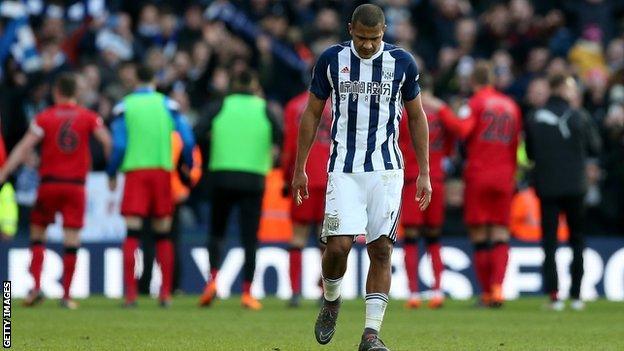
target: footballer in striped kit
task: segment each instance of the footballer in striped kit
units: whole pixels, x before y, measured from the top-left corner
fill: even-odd
[[[400,213],[404,162],[398,144],[399,125],[404,107],[407,112],[409,127],[419,166],[416,200],[424,210],[431,200],[431,185],[429,176],[427,119],[423,110],[418,82],[419,74],[414,58],[402,48],[383,42],[383,35],[386,27],[383,11],[378,6],[366,4],[355,8],[349,27],[352,40],[329,48],[319,57],[313,72],[308,105],[301,118],[298,141],[298,150],[292,185],[295,201],[299,204],[308,198],[306,162],[327,99],[331,99],[332,113],[331,140],[326,197],[325,219],[321,239],[327,246],[322,258],[324,300],[315,327],[315,337],[320,344],[327,344],[334,335],[340,304],[340,287],[350,249],[356,236],[365,234],[370,263],[366,286],[366,319],[359,350],[388,350],[378,336],[388,300],[391,272],[390,258],[396,235]]]

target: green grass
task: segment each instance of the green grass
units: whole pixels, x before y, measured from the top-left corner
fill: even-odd
[[[364,305],[362,300],[348,301],[343,304],[338,323],[338,329],[331,343],[325,346],[317,345],[312,332],[318,308],[315,301],[307,301],[301,309],[286,309],[284,300],[264,299],[264,310],[257,312],[241,310],[238,299],[221,300],[209,309],[197,309],[195,295],[176,298],[170,311],[157,308],[155,300],[141,299],[138,310],[121,310],[120,301],[96,297],[81,301],[81,308],[75,311],[61,310],[55,301],[47,301],[41,306],[31,309],[22,308],[19,301],[15,301],[13,311],[13,349],[18,350],[308,350],[356,350],[363,325]],[[403,301],[390,301],[381,336],[392,350],[624,350],[624,304],[602,301],[589,303],[585,312],[564,311],[559,313],[542,310],[543,299],[532,298],[509,302],[502,310],[476,310],[469,301],[450,301],[443,309],[436,311],[424,309],[413,311],[403,310]]]

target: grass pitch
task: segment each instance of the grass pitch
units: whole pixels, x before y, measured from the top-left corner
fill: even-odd
[[[364,304],[363,300],[347,301],[343,304],[338,323],[338,329],[331,343],[325,346],[317,345],[313,335],[313,326],[318,310],[316,301],[306,301],[300,309],[287,309],[284,301],[265,298],[263,311],[254,312],[241,309],[237,298],[218,301],[208,309],[196,308],[197,296],[184,296],[175,299],[173,307],[169,310],[158,308],[155,301],[146,298],[139,300],[139,308],[135,310],[122,310],[119,301],[96,296],[82,301],[80,309],[75,311],[61,310],[56,301],[47,301],[41,306],[30,309],[22,308],[19,300],[13,302],[12,334],[13,350],[260,350],[275,351],[298,350],[357,350],[364,320]],[[390,301],[381,336],[391,350],[593,350],[624,350],[624,304],[604,301],[589,303],[585,312],[570,311],[554,312],[542,310],[544,299],[527,298],[510,302],[501,310],[481,310],[473,308],[473,301],[448,301],[444,309],[433,311],[423,308],[419,310],[404,310],[402,301]]]

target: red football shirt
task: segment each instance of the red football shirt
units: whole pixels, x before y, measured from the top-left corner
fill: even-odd
[[[329,157],[331,141],[331,131],[332,115],[330,104],[326,104],[323,111],[315,141],[311,147],[306,167],[306,172],[308,176],[308,186],[311,188],[325,188],[327,181],[327,166]],[[297,139],[300,120],[307,104],[309,92],[305,92],[298,95],[289,101],[285,107],[284,114],[284,119],[285,127],[282,157],[282,167],[287,182],[290,184],[295,166],[297,146]]]
[[[31,131],[43,137],[41,151],[41,161],[39,172],[42,178],[73,181],[84,181],[91,165],[91,160],[89,148],[89,139],[94,130],[102,125],[102,121],[96,113],[77,105],[71,104],[58,104],[47,109],[38,114],[31,125]]]
[[[450,108],[445,105],[437,112],[432,110],[427,106],[423,105],[427,117],[429,128],[429,152],[430,174],[432,181],[444,181],[445,174],[442,163],[444,158],[448,156],[452,153],[455,138],[445,124],[445,120],[440,116],[450,114],[449,118],[456,118]],[[416,153],[413,147],[408,121],[408,116],[405,109],[400,124],[399,145],[403,155],[405,164],[405,180],[417,180],[419,171]]]
[[[459,125],[456,125],[458,133],[466,140],[467,162],[464,174],[466,178],[479,179],[491,184],[499,184],[504,186],[513,185],[516,168],[518,142],[522,124],[520,109],[512,99],[488,86],[476,92],[470,99],[467,105],[461,108],[459,112]]]

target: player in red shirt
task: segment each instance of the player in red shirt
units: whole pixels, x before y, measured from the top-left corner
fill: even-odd
[[[45,249],[45,230],[48,225],[54,222],[56,213],[60,212],[63,218],[64,236],[63,276],[62,281],[64,292],[61,302],[62,307],[73,309],[78,306],[70,297],[70,288],[80,242],[79,232],[82,227],[86,201],[84,185],[91,161],[89,149],[89,139],[92,135],[103,145],[106,157],[110,154],[111,140],[108,132],[97,114],[76,104],[77,80],[74,74],[64,73],[56,80],[53,89],[53,96],[55,105],[43,111],[35,117],[28,132],[16,146],[4,166],[0,171],[0,183],[4,181],[25,159],[29,153],[34,152],[35,145],[41,142],[41,162],[39,170],[41,181],[36,202],[31,214],[31,262],[30,269],[35,285],[24,301],[24,305],[32,306],[42,301],[43,297],[40,288],[40,281]]]
[[[444,301],[444,293],[440,290],[441,276],[444,268],[440,253],[441,248],[439,237],[444,219],[444,184],[445,172],[442,164],[445,157],[451,155],[455,143],[455,139],[446,126],[446,121],[457,119],[451,108],[431,94],[431,81],[428,76],[421,75],[421,82],[423,107],[427,116],[429,127],[430,174],[433,191],[430,205],[424,212],[420,210],[417,203],[413,200],[416,195],[416,181],[419,173],[416,155],[412,145],[407,118],[405,112],[400,123],[399,144],[405,163],[404,184],[402,198],[401,222],[404,228],[404,258],[410,292],[410,297],[406,304],[406,308],[418,308],[421,304],[418,286],[418,238],[420,233],[424,237],[427,249],[432,262],[434,281],[432,288],[434,293],[429,303],[430,308],[438,308],[442,306]]]
[[[289,256],[289,270],[293,295],[288,306],[295,307],[300,306],[301,290],[302,250],[305,246],[309,235],[314,226],[320,232],[319,226],[324,219],[325,197],[327,178],[326,170],[330,152],[332,115],[330,105],[326,104],[319,126],[315,141],[312,145],[306,168],[309,179],[309,199],[300,206],[296,206],[293,201],[290,214],[293,224],[293,236],[290,243]],[[289,101],[284,110],[285,129],[281,163],[286,184],[291,184],[295,165],[297,146],[297,138],[300,118],[307,104],[309,94],[307,90]]]
[[[493,75],[491,65],[485,61],[478,61],[472,76],[474,94],[460,110],[455,130],[465,141],[467,156],[464,172],[465,188],[465,211],[464,216],[474,248],[474,264],[477,276],[482,292],[481,303],[487,306],[500,307],[504,301],[502,287],[508,259],[509,243],[509,221],[512,196],[515,189],[515,177],[518,141],[522,125],[520,109],[512,99],[494,89],[492,85]]]

